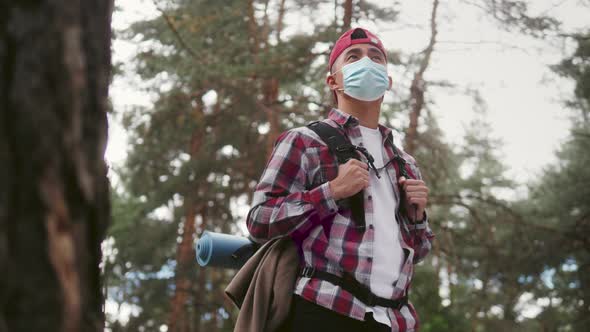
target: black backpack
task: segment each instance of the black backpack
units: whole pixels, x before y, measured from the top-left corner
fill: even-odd
[[[361,160],[358,151],[366,157],[369,164],[376,172],[378,177],[380,177],[373,163],[373,158],[365,148],[353,145],[343,131],[328,124],[322,121],[313,121],[306,126],[313,131],[325,142],[332,154],[336,157],[338,164],[343,164],[352,158]],[[364,213],[364,196],[362,190],[354,195],[338,202],[340,206],[349,207],[351,210],[353,220],[361,231],[365,230],[366,225]],[[405,159],[401,157],[400,152],[395,145],[390,135],[387,142],[391,145],[394,152],[394,158],[388,162],[385,166],[390,162],[395,160],[398,165],[395,165],[397,178],[397,184],[401,176],[409,178]],[[400,189],[400,200],[404,201],[404,191]],[[400,204],[400,209],[403,209],[404,204]]]

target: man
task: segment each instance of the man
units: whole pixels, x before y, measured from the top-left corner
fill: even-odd
[[[326,83],[333,92],[337,103],[324,122],[341,131],[359,151],[366,150],[358,155],[362,160],[352,159],[339,165],[326,144],[309,126],[292,129],[280,135],[255,192],[252,206],[247,219],[248,230],[254,239],[263,241],[288,235],[293,239],[299,250],[302,265],[307,267],[297,279],[292,308],[292,331],[416,331],[419,325],[416,311],[407,298],[415,264],[424,258],[430,250],[434,236],[429,227],[425,211],[428,195],[428,190],[412,157],[393,145],[392,130],[378,123],[384,92],[391,88],[392,80],[387,74],[387,59],[385,50],[380,40],[366,29],[357,28],[344,33],[336,42],[331,52]],[[361,191],[365,227],[359,226],[347,201]],[[396,155],[401,156],[407,165],[399,164]]]

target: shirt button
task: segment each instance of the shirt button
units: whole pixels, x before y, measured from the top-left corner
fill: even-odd
[[[373,261],[372,257],[368,257],[367,260],[368,262],[372,262]]]
[[[369,200],[372,200],[372,196],[370,194],[368,197]]]
[[[373,224],[370,224],[369,227],[372,231],[374,228]]]

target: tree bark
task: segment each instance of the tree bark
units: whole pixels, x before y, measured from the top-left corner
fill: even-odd
[[[424,104],[424,96],[426,88],[424,78],[424,74],[430,62],[430,59],[433,52],[436,41],[437,32],[436,15],[439,2],[438,0],[434,0],[432,9],[430,22],[431,24],[431,37],[428,45],[424,51],[424,56],[420,64],[419,70],[415,74],[410,89],[410,105],[409,126],[406,133],[405,142],[405,150],[410,154],[414,154],[417,145],[418,135],[418,123]]]
[[[277,24],[276,35],[277,43],[281,44],[281,35],[283,28],[283,23],[285,11],[285,0],[281,0],[279,7],[278,14]]]
[[[269,131],[267,135],[266,146],[266,151],[267,161],[270,157],[274,148],[274,144],[280,134],[280,122],[279,111],[275,105],[279,94],[279,82],[277,78],[270,78],[264,80],[262,84],[263,94],[263,103],[266,107],[263,108],[266,114],[269,125]]]
[[[104,331],[103,298],[99,265],[101,261],[101,243],[110,220],[109,186],[104,155],[107,138],[107,101],[111,62],[110,53],[112,1],[69,1],[65,0],[43,1],[8,0],[0,4],[0,272],[0,331]]]
[[[182,240],[178,246],[176,258],[177,265],[175,275],[175,291],[171,303],[171,308],[168,326],[170,332],[187,332],[189,324],[185,308],[192,289],[192,281],[190,277],[190,269],[194,268],[193,264],[195,260],[195,251],[193,247],[195,228],[196,209],[193,202],[189,201],[187,196],[184,203],[185,211],[185,218],[183,228]]]
[[[345,0],[344,5],[344,12],[343,21],[342,32],[344,32],[348,31],[351,27],[353,11],[353,1],[351,0]]]
[[[195,188],[189,188],[184,198],[184,202],[185,218],[180,242],[177,247],[175,279],[175,290],[171,300],[171,304],[168,322],[168,331],[175,332],[187,332],[190,324],[186,308],[187,302],[192,292],[194,280],[191,277],[191,271],[194,267],[196,259],[196,253],[193,245],[196,227],[197,204],[195,199],[198,192]],[[192,136],[189,148],[191,159],[196,159],[203,143],[204,133],[197,128]],[[194,121],[199,122],[203,121],[204,116],[202,108],[198,105],[193,111],[194,117]]]

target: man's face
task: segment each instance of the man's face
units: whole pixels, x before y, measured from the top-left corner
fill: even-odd
[[[344,87],[343,80],[342,67],[353,62],[357,61],[366,56],[373,61],[386,67],[387,63],[385,56],[378,48],[370,44],[356,44],[349,47],[337,57],[331,69],[330,74],[327,78],[326,82],[332,91],[343,88]],[[391,88],[392,82],[391,76],[389,78],[390,83],[389,88]],[[340,96],[342,92],[337,91],[338,95]]]

